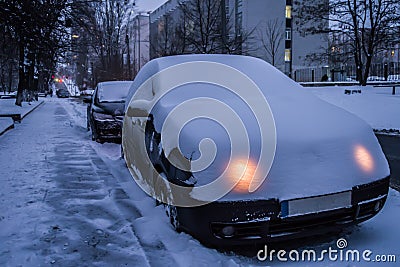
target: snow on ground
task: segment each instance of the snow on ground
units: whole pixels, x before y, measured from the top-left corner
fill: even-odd
[[[0,266],[206,266],[385,266],[399,266],[395,263],[336,262],[326,259],[322,262],[279,262],[276,258],[272,263],[268,261],[261,262],[254,256],[244,256],[231,252],[220,252],[202,245],[188,234],[175,232],[169,224],[162,205],[156,207],[153,199],[145,195],[132,179],[123,160],[119,157],[120,147],[116,144],[98,144],[90,140],[90,135],[86,130],[86,105],[72,99],[47,99],[44,104],[27,117],[11,131],[0,137],[0,231]],[[375,218],[351,229],[343,235],[331,237],[323,241],[318,240],[298,249],[313,249],[320,251],[329,247],[336,249],[336,239],[343,237],[348,241],[348,249],[371,250],[373,254],[394,254],[400,261],[400,232],[396,224],[400,219],[400,193],[391,190],[388,200],[382,212]]]
[[[15,99],[1,99],[0,102],[0,114],[20,114],[22,118],[26,116],[28,114],[34,109],[38,106],[44,102],[41,98],[39,101],[27,102],[22,102],[22,107],[16,106],[15,103]]]
[[[390,129],[395,129],[400,130],[400,118],[399,114],[400,110],[400,88],[397,88],[396,95],[392,95],[392,87],[379,87],[367,86],[363,87],[359,86],[333,86],[331,87],[318,87],[306,88],[304,89],[309,90],[322,99],[326,101],[342,108],[358,116],[371,125],[371,127],[377,130]],[[344,94],[345,90],[361,90],[362,93]]]
[[[11,127],[13,127],[14,121],[13,123],[13,119],[8,117],[0,117],[0,135],[4,133],[5,131]]]

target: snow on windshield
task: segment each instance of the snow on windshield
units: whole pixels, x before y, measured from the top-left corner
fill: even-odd
[[[131,82],[124,82],[116,83],[112,82],[114,83],[103,83],[101,87],[99,87],[98,96],[99,102],[124,102],[126,98],[129,91],[130,85],[131,87]]]

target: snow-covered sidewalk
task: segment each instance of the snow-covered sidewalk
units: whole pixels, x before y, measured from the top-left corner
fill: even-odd
[[[393,129],[399,131],[400,129],[400,88],[396,88],[396,94],[392,96],[392,87],[379,87],[367,86],[363,87],[359,86],[334,86],[330,87],[317,87],[305,88],[305,90],[309,90],[322,99],[330,103],[340,107],[360,117],[370,124],[372,128],[378,131]],[[345,94],[345,90],[356,91],[350,94]],[[361,89],[361,93],[357,93],[355,92]]]
[[[21,120],[25,117],[44,102],[44,100],[34,101],[30,103],[23,102],[21,107],[15,105],[15,99],[0,99],[0,135],[1,135],[8,130],[12,128],[15,120]]]
[[[22,107],[16,106],[15,103],[15,99],[0,99],[0,117],[7,117],[16,116],[22,119],[39,106],[45,101],[41,99],[39,99],[39,101],[33,101],[29,103],[27,102],[22,102]]]

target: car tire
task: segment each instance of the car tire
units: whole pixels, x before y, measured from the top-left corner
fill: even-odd
[[[92,141],[96,141],[96,143],[99,139],[98,135],[96,131],[96,129],[92,124],[91,131],[91,135]]]
[[[167,211],[170,221],[170,222],[172,226],[178,233],[182,232],[182,229],[180,225],[179,218],[176,206],[171,205],[167,205]]]

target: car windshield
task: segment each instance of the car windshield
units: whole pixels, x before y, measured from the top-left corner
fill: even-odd
[[[111,84],[106,84],[102,85],[99,89],[98,96],[99,102],[124,102],[127,96],[131,83],[109,83]]]

